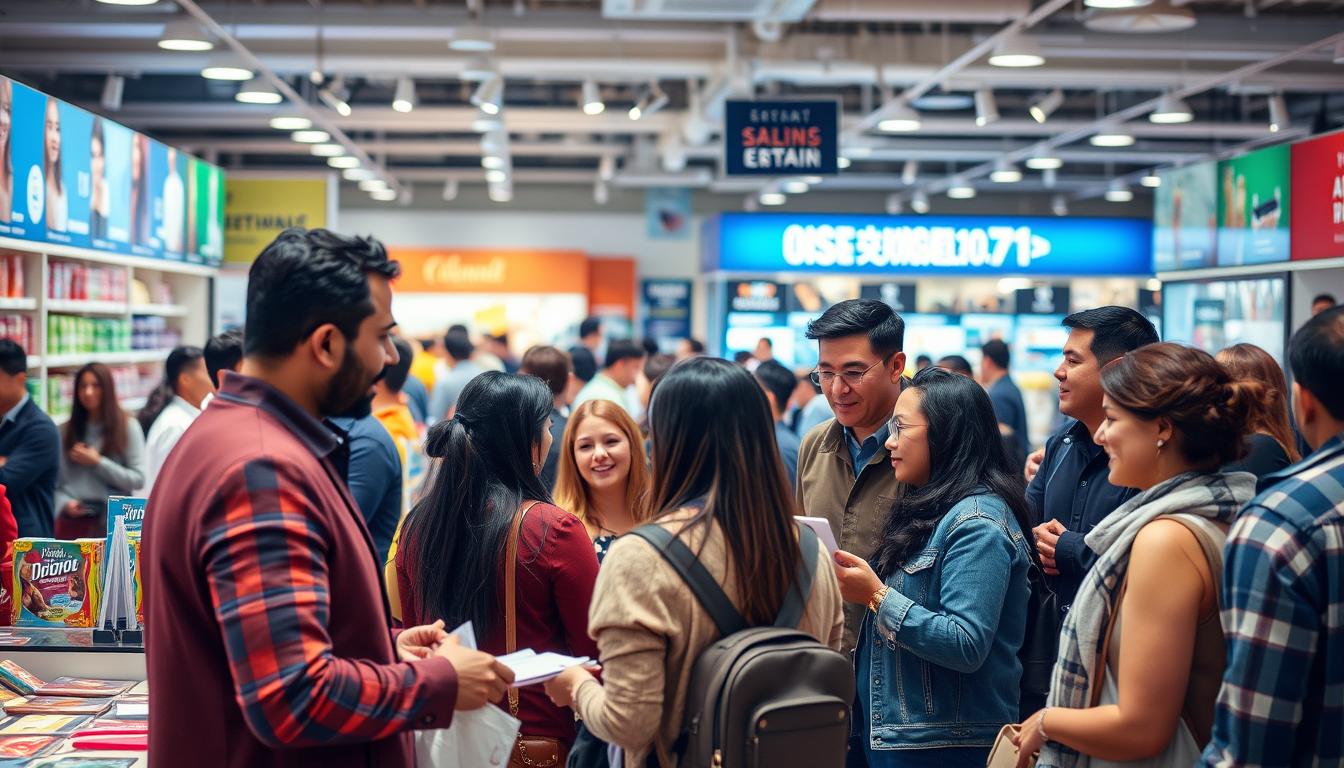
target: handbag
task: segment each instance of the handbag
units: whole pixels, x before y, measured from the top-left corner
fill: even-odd
[[[987,761],[987,768],[1016,768],[1018,760],[1019,751],[1013,740],[1021,730],[1017,724],[1009,724],[1002,727],[995,740]],[[1028,761],[1028,766],[1034,768],[1037,758],[1033,754]]]
[[[553,737],[531,736],[520,732],[509,762],[510,768],[558,768],[567,759],[568,747]],[[505,598],[506,655],[517,651],[516,632],[516,585],[517,553],[522,524],[527,512],[539,502],[532,501],[520,508],[513,521],[506,547]],[[517,688],[510,688],[507,693],[510,714],[517,719],[519,712],[519,694]]]

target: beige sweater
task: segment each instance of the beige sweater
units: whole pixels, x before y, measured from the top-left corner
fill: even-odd
[[[679,576],[654,548],[641,538],[627,535],[615,541],[599,572],[589,618],[589,632],[599,645],[603,682],[587,681],[576,690],[574,709],[596,736],[624,748],[626,768],[642,768],[650,749],[657,748],[662,766],[676,766],[668,750],[679,734],[692,667],[702,650],[718,639],[717,628]],[[841,596],[829,553],[818,541],[819,555],[814,583],[800,629],[833,648],[839,649],[844,627]],[[716,522],[702,551],[705,527],[699,526],[682,537],[693,551],[701,551],[701,561],[736,605],[738,601],[737,581],[727,566],[725,540]],[[675,531],[691,513],[684,512],[671,516],[665,526]]]

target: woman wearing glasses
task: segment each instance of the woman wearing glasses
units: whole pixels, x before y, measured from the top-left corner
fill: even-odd
[[[890,515],[871,564],[844,551],[835,553],[836,569],[845,601],[867,606],[855,654],[858,694],[852,752],[865,754],[868,766],[984,766],[1000,726],[1017,718],[1021,669],[1017,654],[1024,637],[1030,552],[1025,532],[1029,527],[1022,479],[1005,454],[988,394],[973,380],[935,367],[920,372],[897,400],[886,445],[896,479],[909,487]]]

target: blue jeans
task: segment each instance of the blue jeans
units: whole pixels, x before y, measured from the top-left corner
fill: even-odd
[[[866,739],[852,735],[847,763],[847,768],[938,768],[985,768],[991,747],[950,747],[902,750],[870,750]]]

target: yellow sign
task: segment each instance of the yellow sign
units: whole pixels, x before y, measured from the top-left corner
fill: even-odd
[[[289,179],[227,178],[226,195],[224,265],[248,265],[281,232],[290,227],[316,228],[328,226],[328,182],[324,179]]]

